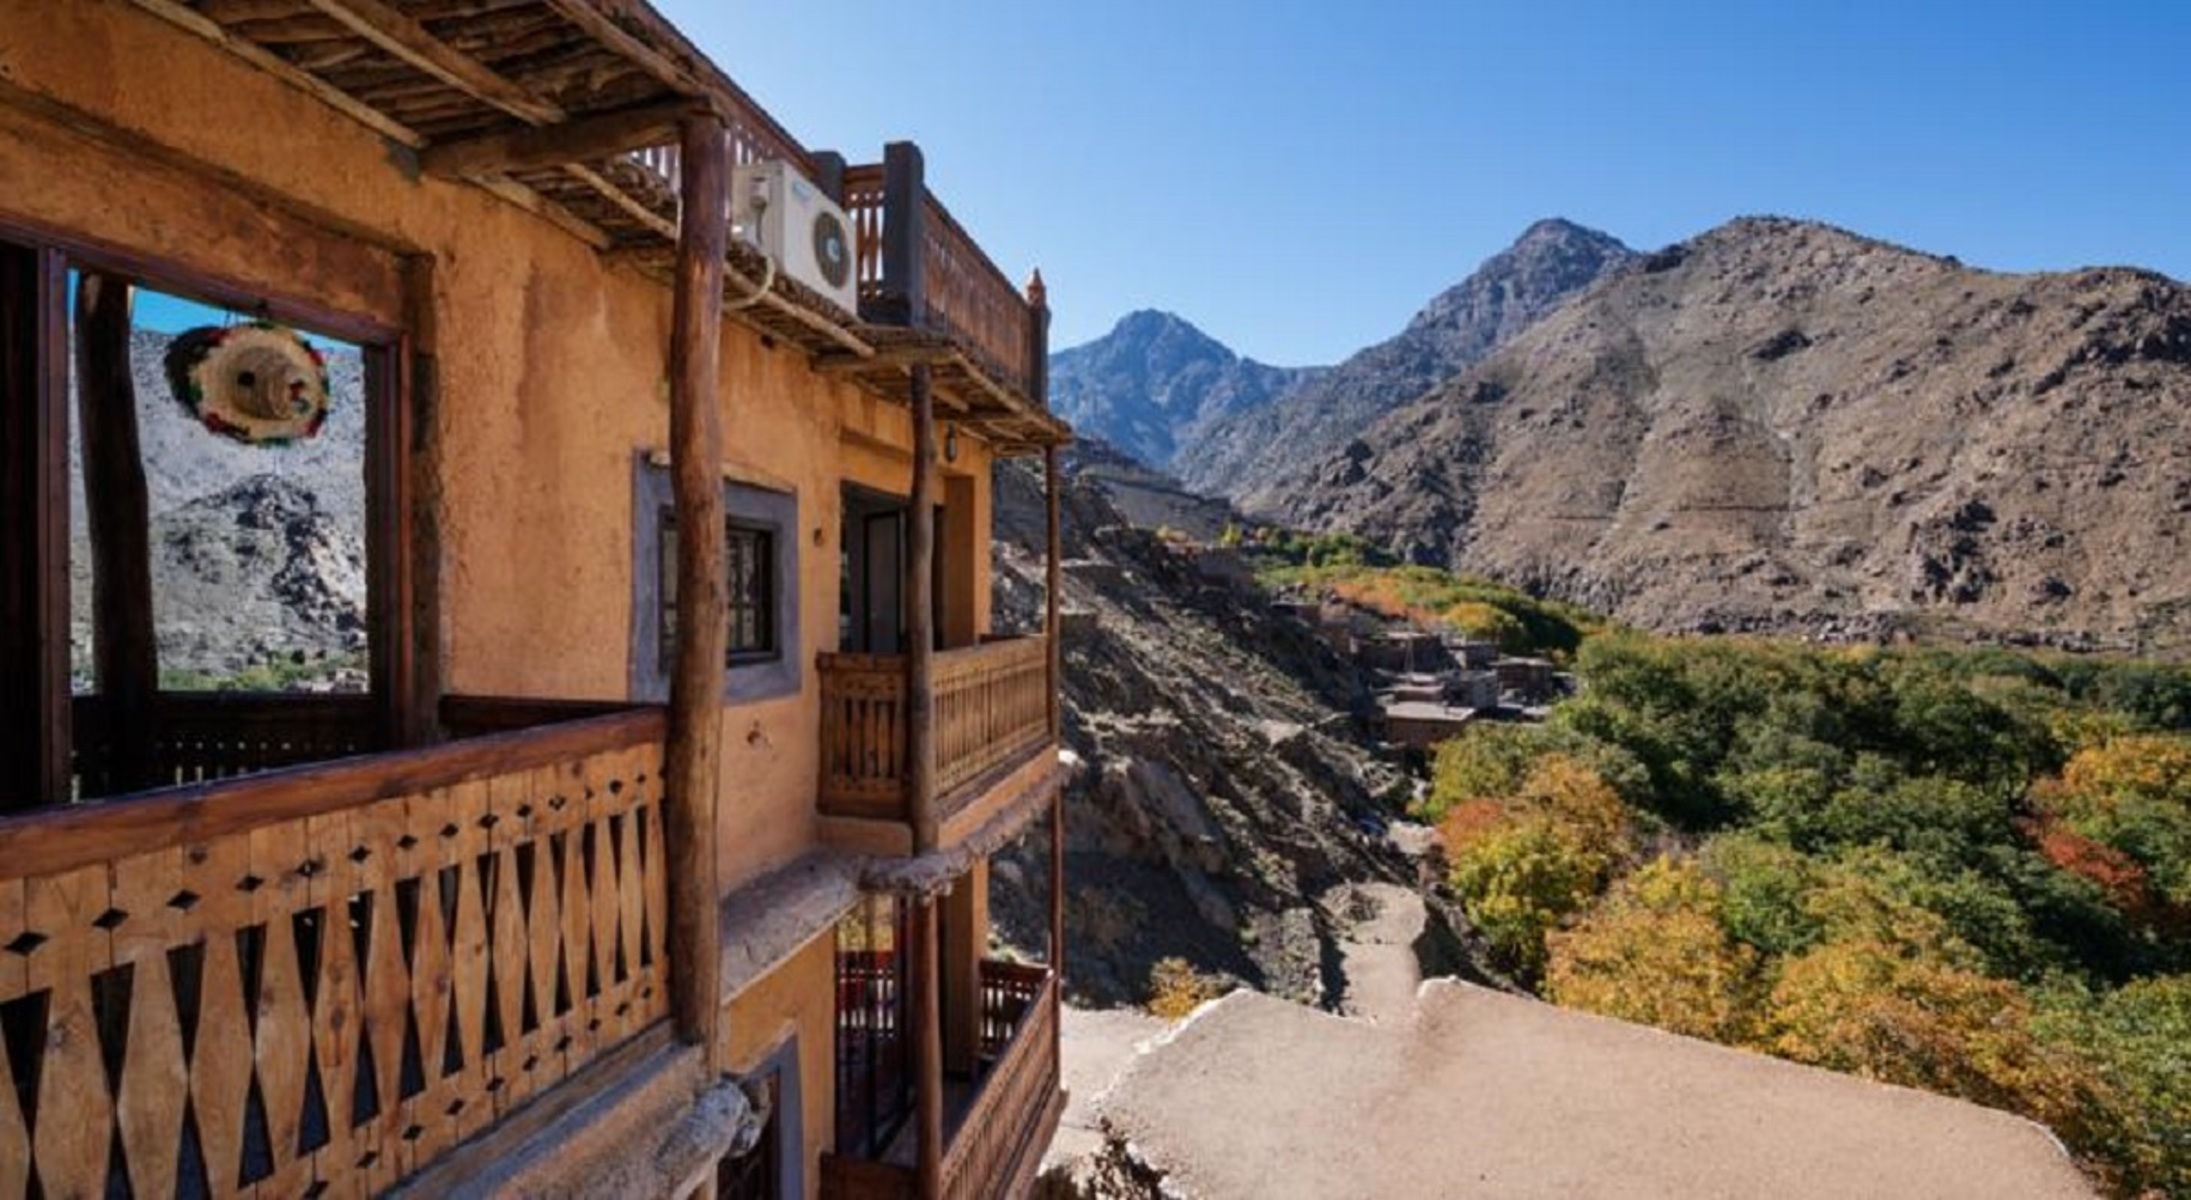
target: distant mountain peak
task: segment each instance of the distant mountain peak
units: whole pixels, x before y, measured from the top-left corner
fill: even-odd
[[[1468,277],[1430,300],[1396,336],[1360,352],[1266,409],[1249,410],[1213,424],[1192,444],[1183,446],[1175,469],[1190,486],[1256,502],[1255,491],[1286,471],[1341,446],[1379,417],[1460,373],[1580,292],[1638,256],[1615,237],[1554,216],[1532,223],[1513,243],[1483,261]]]
[[[1051,356],[1050,397],[1053,408],[1086,433],[1105,439],[1150,467],[1166,467],[1181,443],[1217,417],[1269,403],[1314,373],[1307,370],[1272,367],[1242,357],[1181,316],[1155,308],[1128,312],[1102,337]]]

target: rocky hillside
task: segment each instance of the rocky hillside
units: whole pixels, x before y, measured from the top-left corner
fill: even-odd
[[[1132,529],[1093,483],[1075,480],[1066,493],[1065,686],[1068,743],[1085,764],[1068,797],[1069,938],[1075,999],[1096,1004],[1141,1002],[1153,962],[1173,955],[1264,991],[1314,1002],[1334,1002],[1339,986],[1337,936],[1352,919],[1333,895],[1360,881],[1414,881],[1414,868],[1383,837],[1383,817],[1408,788],[1399,771],[1369,750],[1358,719],[1371,702],[1358,675],[1300,624],[1274,615],[1260,598],[1210,580],[1144,530]],[[996,566],[999,629],[1030,629],[1040,624],[1043,532],[1039,475],[1017,463],[998,471]],[[1041,946],[1048,850],[1037,837],[999,860],[993,902],[1002,932],[1024,945]]]
[[[1990,273],[1809,222],[1743,218],[1642,260],[1524,333],[1483,363],[1271,489],[1271,507],[1303,525],[1362,533],[1420,559],[1487,574],[1664,630],[1766,630],[1869,637],[1900,629],[2171,650],[2191,639],[2191,442],[2191,289],[2158,275],[2120,268],[2034,276]]]
[[[182,409],[169,390],[162,363],[170,338],[140,329],[132,335],[131,364],[151,519],[155,620],[160,665],[173,681],[203,687],[257,668],[277,667],[285,677],[355,684],[365,644],[364,395],[361,362],[353,351],[328,354],[333,402],[327,423],[313,440],[292,446],[247,447],[213,435]],[[72,502],[72,656],[80,679],[90,674],[91,559],[81,493]],[[72,440],[72,475],[82,478]]]
[[[1264,406],[1320,373],[1314,368],[1277,368],[1239,356],[1179,316],[1145,309],[1122,318],[1103,338],[1053,354],[1050,361],[1050,397],[1053,408],[1072,422],[1082,435],[1102,438],[1150,467],[1166,467],[1180,447],[1200,438],[1211,421]]]
[[[1193,489],[1232,497],[1252,507],[1271,507],[1276,499],[1268,484],[1283,473],[1339,448],[1378,418],[1466,369],[1574,295],[1635,257],[1629,249],[1611,236],[1554,218],[1531,225],[1512,246],[1489,259],[1461,283],[1434,298],[1397,336],[1363,351],[1266,406],[1242,411],[1206,426],[1183,446],[1171,469]]]

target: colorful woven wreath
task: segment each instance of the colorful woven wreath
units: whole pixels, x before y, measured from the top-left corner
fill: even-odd
[[[290,328],[260,321],[235,326],[194,328],[175,337],[164,360],[175,398],[211,432],[248,445],[276,445],[313,438],[324,424],[330,406],[330,378],[324,357]]]

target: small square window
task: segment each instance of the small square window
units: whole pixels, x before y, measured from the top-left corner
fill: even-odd
[[[775,660],[781,652],[776,570],[777,530],[771,525],[732,518],[726,520],[727,630],[725,667]],[[665,507],[658,511],[659,571],[658,663],[666,676],[674,661],[677,601],[677,522],[673,508]]]
[[[800,528],[796,493],[726,481],[724,488],[726,615],[723,698],[729,704],[797,694],[800,684],[799,539],[787,532]],[[665,701],[675,658],[677,609],[681,598],[676,578],[679,530],[667,469],[644,452],[635,463],[634,513],[639,520],[634,538],[631,691],[634,700]]]

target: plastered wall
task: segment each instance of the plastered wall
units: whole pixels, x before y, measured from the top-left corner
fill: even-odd
[[[575,237],[474,187],[418,177],[410,154],[317,100],[121,0],[0,0],[0,221],[47,227],[180,263],[254,293],[295,297],[392,328],[406,326],[437,356],[439,389],[426,421],[441,467],[429,491],[440,535],[442,674],[449,691],[543,697],[619,698],[627,694],[632,592],[631,458],[667,443],[668,290],[628,268],[609,266]],[[797,494],[805,671],[798,695],[725,709],[719,851],[725,887],[752,879],[814,845],[819,712],[814,653],[835,647],[841,481],[902,495],[910,488],[910,418],[904,409],[809,369],[803,353],[726,322],[721,344],[725,454],[732,472]],[[988,629],[989,454],[979,440],[962,435],[957,474],[984,545],[961,556],[972,576],[946,587],[973,614],[962,634]],[[430,281],[420,306],[406,304],[406,273]]]

